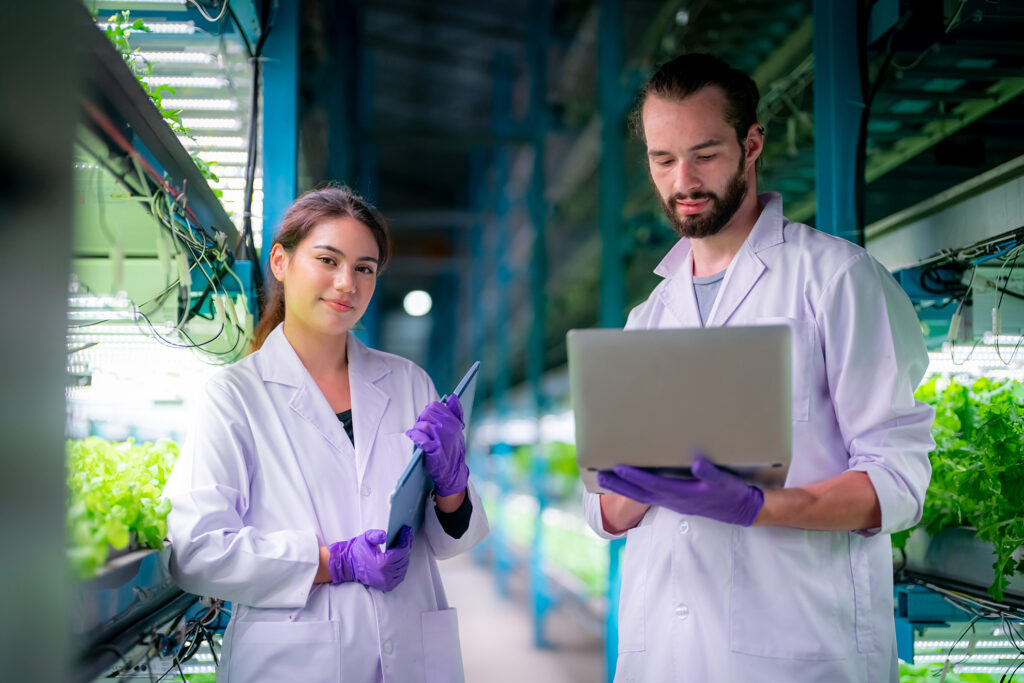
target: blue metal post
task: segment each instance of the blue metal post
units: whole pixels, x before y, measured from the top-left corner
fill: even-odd
[[[541,420],[547,408],[542,382],[544,366],[547,315],[546,306],[547,262],[546,236],[547,206],[545,199],[545,151],[548,125],[547,102],[547,58],[550,27],[549,1],[545,0],[532,0],[530,15],[534,24],[534,36],[531,53],[531,107],[530,116],[534,134],[533,146],[533,170],[528,197],[528,208],[533,231],[533,244],[530,271],[531,300],[533,313],[527,356],[527,374],[533,397],[534,419],[538,427],[531,460],[531,479],[539,507],[535,527],[533,550],[530,560],[530,582],[533,611],[534,640],[537,647],[548,647],[544,631],[544,618],[553,603],[544,570],[545,562],[543,513],[547,505],[547,463],[546,450],[540,431]]]
[[[483,293],[488,271],[487,255],[484,237],[487,222],[482,218],[477,218],[470,228],[469,241],[469,267],[472,286],[468,287],[468,305],[473,323],[469,331],[470,360],[483,360],[486,344],[486,331],[489,326],[484,323],[486,311]],[[474,216],[482,217],[487,206],[486,170],[488,157],[484,149],[475,146],[469,153],[470,174],[469,203]],[[494,479],[493,460],[485,450],[471,449],[470,472],[483,478]],[[473,557],[479,563],[484,564],[486,553],[495,551],[495,529],[492,533],[473,549]],[[477,397],[479,402],[484,392],[484,381],[478,380]],[[481,374],[487,374],[485,369]]]
[[[622,213],[625,189],[624,157],[625,101],[622,82],[623,52],[623,0],[601,0],[599,24],[598,59],[598,96],[601,121],[601,155],[599,173],[599,217],[601,240],[600,323],[601,327],[620,327],[624,324],[625,292],[622,235]],[[609,681],[613,680],[617,658],[618,627],[617,611],[620,583],[619,562],[623,541],[612,541],[609,547],[608,613],[606,619],[606,674]]]
[[[273,30],[266,40],[263,52],[263,134],[262,139],[263,161],[263,244],[269,246],[286,210],[297,194],[298,96],[298,43],[299,3],[283,2],[278,5]],[[263,249],[260,257],[261,267],[265,273],[269,256],[269,249]]]
[[[851,28],[858,25],[858,3],[827,0],[813,0],[815,76],[814,89],[815,172],[817,212],[816,227],[825,232],[843,237],[855,243],[859,242],[855,186],[857,167],[857,148],[863,104],[858,53],[858,31]]]
[[[494,339],[494,379],[492,395],[496,418],[500,424],[508,417],[507,396],[510,385],[510,353],[508,335],[503,325],[508,321],[508,293],[511,276],[507,245],[512,202],[507,193],[510,167],[508,147],[499,144],[493,151],[493,166],[494,170],[492,203],[493,209],[491,260],[495,276],[493,329]],[[493,454],[500,494],[494,547],[496,578],[501,595],[508,595],[508,574],[512,567],[512,557],[507,535],[504,504],[511,490],[510,476],[512,448],[506,442],[495,443]],[[511,109],[513,74],[511,59],[507,54],[499,53],[496,59],[494,91],[494,128],[499,137],[509,128],[508,113]]]
[[[362,132],[370,129],[373,118],[374,66],[373,52],[362,38],[362,13],[365,11],[361,3],[358,12],[360,28],[359,34],[363,47],[359,52],[357,63],[356,90],[355,96],[357,127]],[[345,180],[350,184],[368,201],[376,206],[378,198],[379,166],[378,144],[365,135],[360,143],[350,140],[353,145],[358,145],[356,177]],[[362,341],[371,347],[376,347],[380,340],[382,324],[380,296],[374,296],[364,315],[362,328],[359,333]]]

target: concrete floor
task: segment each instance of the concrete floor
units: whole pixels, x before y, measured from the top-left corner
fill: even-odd
[[[488,567],[476,564],[467,554],[438,563],[450,604],[458,609],[460,638],[467,683],[605,683],[603,638],[588,631],[569,610],[557,609],[550,613],[545,621],[547,637],[551,644],[549,649],[535,649],[529,600],[524,577],[514,575],[510,583],[510,595],[504,598],[498,594],[493,573]]]

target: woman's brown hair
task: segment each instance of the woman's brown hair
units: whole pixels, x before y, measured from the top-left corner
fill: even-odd
[[[307,192],[295,200],[286,212],[281,225],[271,245],[263,246],[268,250],[279,243],[290,255],[316,226],[326,220],[338,218],[352,218],[365,225],[372,233],[379,249],[379,273],[390,259],[392,248],[392,243],[386,220],[376,208],[347,186],[331,185]],[[258,350],[272,331],[285,319],[285,307],[283,287],[268,269],[268,275],[265,280],[266,302],[250,346],[250,352]]]

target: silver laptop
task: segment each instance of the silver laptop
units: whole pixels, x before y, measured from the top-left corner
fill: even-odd
[[[567,336],[568,363],[576,436],[577,460],[586,489],[600,493],[596,472],[624,463],[672,476],[688,477],[693,451],[701,451],[710,461],[762,486],[783,486],[791,457],[791,338],[789,326],[768,326],[641,330],[571,330]]]

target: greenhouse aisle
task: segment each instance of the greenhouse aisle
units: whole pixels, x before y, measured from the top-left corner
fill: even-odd
[[[525,583],[522,578],[512,580],[510,597],[502,598],[496,590],[494,575],[489,568],[477,564],[466,554],[439,563],[450,605],[458,608],[460,637],[467,683],[522,683],[526,681],[558,681],[562,683],[597,683],[604,681],[603,640],[587,631],[573,616],[556,610],[547,619],[547,634],[553,648],[544,650],[534,648],[531,620]]]

